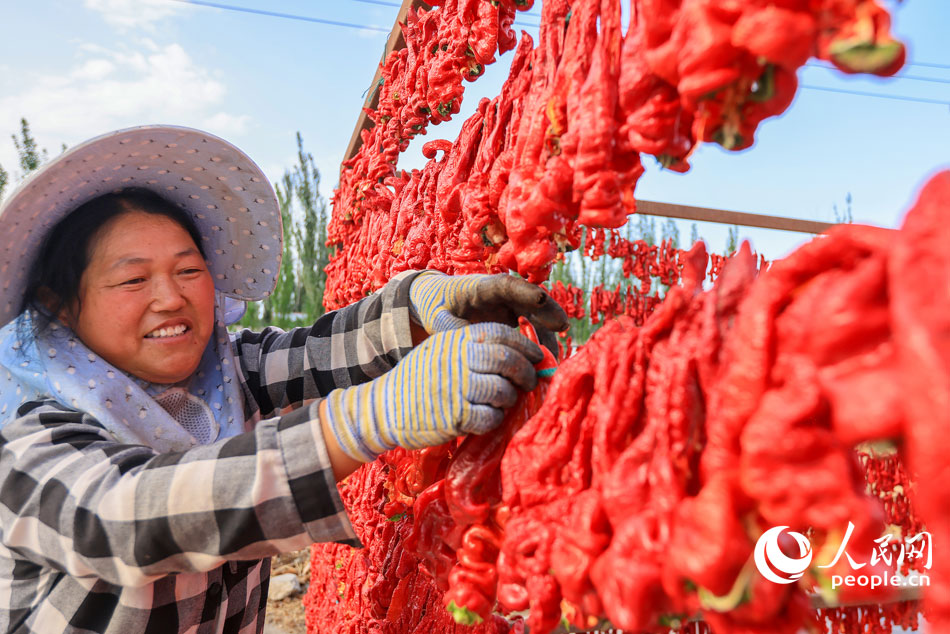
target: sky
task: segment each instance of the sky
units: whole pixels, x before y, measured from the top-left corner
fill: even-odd
[[[398,9],[399,0],[220,0],[219,5],[291,15],[296,19],[212,7],[175,0],[0,0],[0,164],[16,176],[18,169],[12,136],[26,116],[39,143],[53,154],[101,133],[138,124],[165,123],[201,128],[233,142],[251,156],[275,182],[296,160],[296,134],[299,130],[323,177],[322,193],[328,197],[337,181],[339,166]],[[636,194],[641,199],[834,222],[834,205],[841,211],[850,193],[854,221],[896,228],[917,190],[932,173],[950,166],[950,0],[885,0],[894,18],[894,31],[908,46],[910,64],[894,79],[855,77],[815,66],[803,68],[798,79],[805,85],[786,114],[761,124],[754,147],[736,154],[708,144],[695,151],[687,175],[663,171],[649,158]],[[448,123],[432,127],[402,156],[400,168],[421,167],[424,161],[418,147],[434,138],[454,139],[464,118],[473,112],[480,97],[495,97],[507,74],[512,53],[507,53],[477,81],[468,85],[461,113]],[[794,233],[742,228],[739,233],[769,258],[781,257],[811,236]],[[699,232],[713,250],[724,249],[728,227],[701,222]],[[515,24],[536,37],[540,2]],[[817,88],[886,95],[892,99],[824,91]],[[679,223],[682,237],[690,236],[690,223]]]

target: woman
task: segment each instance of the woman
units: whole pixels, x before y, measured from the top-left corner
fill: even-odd
[[[261,632],[271,555],[327,540],[359,545],[336,490],[336,481],[395,445],[414,449],[495,427],[515,398],[515,388],[532,389],[540,349],[508,325],[465,321],[490,318],[511,324],[522,314],[548,330],[566,326],[564,312],[536,287],[507,276],[446,276],[433,272],[403,273],[374,295],[321,318],[311,328],[228,334],[229,301],[261,299],[273,289],[281,257],[280,213],[267,179],[243,153],[216,137],[186,128],[149,126],[104,135],[66,152],[29,179],[0,208],[0,249],[0,619],[0,632]]]

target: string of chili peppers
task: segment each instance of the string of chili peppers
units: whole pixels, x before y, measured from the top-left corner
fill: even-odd
[[[915,601],[888,603],[893,588],[845,585],[832,591],[831,578],[856,574],[891,579],[923,564],[938,591],[929,595],[928,621],[939,619],[950,573],[931,543],[948,537],[945,486],[937,475],[946,466],[945,432],[937,431],[949,415],[936,406],[950,396],[950,362],[936,340],[950,331],[945,302],[927,303],[922,288],[907,289],[906,279],[925,280],[925,288],[947,288],[948,253],[938,246],[950,233],[941,217],[950,206],[950,171],[928,183],[900,232],[852,225],[837,228],[759,274],[746,244],[725,266],[715,285],[701,289],[708,261],[700,243],[684,259],[681,281],[640,328],[623,316],[608,323],[574,356],[562,364],[542,408],[511,441],[502,463],[503,495],[511,510],[499,559],[499,604],[503,610],[529,609],[531,631],[551,631],[567,613],[578,629],[608,619],[615,627],[652,631],[700,612],[715,632],[792,632],[826,619],[840,632],[889,632],[894,625],[914,624],[920,605]],[[809,531],[816,559],[839,554],[825,570],[810,568],[803,584],[782,585],[765,580],[750,564],[753,547],[765,530],[777,526]],[[927,559],[900,561],[886,539],[895,536],[888,525],[898,526],[904,539],[928,530]],[[804,590],[817,588],[828,602],[865,605],[814,612]],[[887,443],[903,448],[900,455],[869,457],[856,451],[868,443]],[[910,480],[902,464],[907,459],[915,474],[930,473],[935,477]],[[914,416],[923,407],[930,417]]]
[[[868,451],[862,451],[857,453],[866,473],[868,490],[871,494],[876,496],[881,500],[887,524],[895,529],[894,555],[900,554],[898,549],[903,536],[919,535],[924,529],[923,525],[914,510],[911,498],[912,482],[908,476],[904,461],[896,452],[884,454],[879,454]],[[902,573],[906,574],[909,569],[919,568],[920,560],[905,561]]]
[[[510,26],[515,11],[532,3],[512,0],[441,0],[433,12],[411,12],[404,28],[408,47],[389,56],[384,65],[379,107],[371,115],[376,125],[363,133],[363,149],[343,165],[327,239],[338,248],[328,268],[327,308],[336,308],[363,297],[403,269],[428,267],[450,272],[515,270],[533,282],[545,280],[559,252],[578,248],[581,226],[619,228],[636,209],[634,190],[643,169],[641,154],[651,155],[665,168],[686,171],[689,155],[699,142],[715,142],[733,151],[750,146],[759,122],[786,110],[797,90],[795,72],[811,55],[829,61],[844,71],[891,75],[904,63],[904,47],[890,36],[890,17],[876,0],[792,0],[779,7],[767,2],[727,3],[714,9],[706,0],[633,1],[630,14],[637,17],[623,34],[620,0],[549,0],[543,4],[538,44],[523,36],[504,87],[496,99],[482,101],[455,141],[433,141],[423,151],[430,160],[423,170],[397,171],[398,157],[416,134],[458,112],[464,83],[515,42]]]
[[[517,42],[512,26],[516,10],[525,10],[532,4],[523,0],[437,0],[430,3],[432,10],[411,9],[401,27],[406,46],[391,53],[382,64],[377,108],[366,112],[375,125],[361,132],[362,145],[357,154],[342,164],[339,185],[332,198],[333,211],[328,227],[328,243],[337,245],[337,252],[329,269],[325,300],[327,307],[339,307],[365,295],[394,273],[377,261],[382,251],[376,247],[378,234],[366,233],[386,225],[396,195],[409,184],[411,191],[418,191],[418,174],[415,182],[397,172],[398,157],[416,136],[425,134],[428,125],[450,120],[461,108],[465,81],[474,81],[495,58],[495,54],[511,50]],[[385,251],[394,256],[404,252],[414,266],[419,266],[419,234],[417,230],[403,250],[406,235],[385,242]]]
[[[381,286],[395,273],[410,268],[434,268],[448,272],[517,270],[533,281],[543,281],[558,253],[580,245],[580,225],[616,228],[635,207],[633,190],[641,172],[640,153],[653,154],[663,166],[682,171],[697,141],[715,141],[732,150],[748,146],[759,120],[784,110],[795,90],[794,69],[813,53],[847,70],[890,74],[903,61],[903,47],[889,38],[887,14],[870,0],[837,0],[832,7],[789,3],[781,11],[755,2],[734,5],[735,16],[703,14],[703,3],[689,0],[636,4],[637,24],[621,37],[619,3],[614,0],[550,0],[544,4],[539,45],[523,36],[499,97],[481,102],[455,142],[437,141],[425,145],[426,168],[409,173],[396,171],[398,157],[414,135],[458,112],[464,79],[472,79],[497,48],[502,52],[515,44],[509,28],[516,9],[529,8],[531,1],[439,0],[435,11],[411,13],[404,30],[410,46],[385,61],[380,103],[360,154],[343,166],[327,240],[338,247],[328,269],[327,307],[342,307]],[[360,536],[379,543],[373,558],[342,559],[332,546],[327,556],[349,576],[337,599],[347,615],[385,612],[390,624],[385,595],[394,589],[379,579],[390,574],[397,547],[386,526],[405,526],[409,516],[396,513],[435,507],[441,498],[439,475],[428,487],[428,468],[437,473],[455,448],[449,447],[425,457],[405,457],[354,482],[353,499],[392,512],[383,519],[366,514],[367,526],[384,528]],[[439,588],[399,576],[403,596],[414,596],[426,615],[440,602]],[[639,275],[636,256],[630,259],[629,271],[649,293],[652,276],[672,281],[681,271],[667,258]],[[677,447],[690,434],[653,420],[649,435]],[[516,603],[517,584],[503,577],[504,546],[498,556],[499,599]],[[576,500],[582,522],[600,522],[588,495]],[[556,588],[539,572],[525,589],[546,596]],[[615,320],[625,331],[667,332],[649,330],[650,313],[644,308],[640,324]],[[607,251],[606,234],[596,232],[587,255],[595,259]],[[596,613],[595,599],[581,592],[581,615]],[[564,606],[537,605],[539,618],[562,613]],[[427,560],[427,568],[453,561],[448,553]],[[657,363],[656,381],[679,366]],[[616,404],[625,392],[620,380],[615,395],[603,397]],[[612,241],[615,252],[642,246]],[[381,584],[376,600],[363,590]],[[723,270],[723,261],[712,260],[713,275]],[[711,366],[711,346],[704,355],[707,376]],[[434,620],[428,629],[448,632]],[[583,478],[584,469],[564,477]],[[496,45],[484,44],[495,32]]]
[[[404,547],[415,529],[411,514],[386,516],[382,511],[389,502],[385,486],[395,478],[390,460],[380,460],[362,467],[340,485],[341,496],[355,529],[365,548],[355,549],[337,544],[314,544],[311,553],[311,583],[304,600],[308,632],[335,632],[353,634],[405,634],[422,631],[443,634],[518,634],[524,630],[517,618],[511,621],[492,615],[482,624],[472,627],[457,624],[443,606],[442,593],[437,582],[420,565],[420,559]]]
[[[652,245],[643,240],[631,240],[624,238],[616,231],[606,232],[596,229],[591,232],[592,240],[585,245],[585,254],[595,261],[604,256],[622,260],[621,269],[623,277],[639,282],[639,286],[618,283],[613,290],[605,288],[602,284],[596,286],[587,293],[582,289],[558,280],[547,288],[548,292],[565,310],[569,318],[582,319],[588,316],[591,324],[599,324],[620,315],[630,316],[640,327],[662,300],[662,296],[654,290],[654,278],[661,284],[670,287],[679,283],[683,262],[688,251],[675,248],[672,240],[664,240],[658,245]],[[711,283],[716,280],[729,256],[709,254],[709,265],[703,279]],[[759,271],[765,270],[769,264],[763,255],[758,255],[755,268]]]
[[[507,513],[501,502],[499,464],[508,440],[538,407],[557,362],[545,348],[546,358],[535,367],[539,374],[539,387],[532,393],[522,394],[497,433],[477,436],[418,451],[396,449],[358,470],[340,485],[341,497],[365,550],[357,551],[335,544],[314,544],[311,554],[312,581],[305,600],[309,631],[383,632],[389,634],[416,632],[421,625],[439,633],[468,631],[477,634],[521,633],[523,624],[517,616],[509,621],[493,614],[497,577],[495,566]],[[521,327],[536,340],[532,327],[525,322]]]
[[[820,622],[826,625],[828,632],[835,633],[862,634],[892,634],[896,626],[910,632],[918,631],[921,606],[916,600],[886,604],[873,604],[857,607],[842,607],[818,610]]]

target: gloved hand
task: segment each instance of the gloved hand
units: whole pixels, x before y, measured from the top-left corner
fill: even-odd
[[[442,332],[429,337],[406,356],[390,371],[374,380],[360,385],[332,391],[321,405],[325,419],[342,451],[356,460],[371,461],[380,454],[397,446],[413,449],[441,444],[462,433],[482,434],[497,427],[503,420],[503,409],[515,404],[517,396],[515,387],[531,391],[536,385],[536,372],[532,365],[542,359],[541,348],[521,334],[517,329],[498,323],[480,323]]]
[[[534,326],[540,340],[557,358],[558,348],[555,332],[568,328],[567,315],[557,302],[541,288],[520,278],[508,274],[450,276],[434,271],[425,271],[414,279],[409,290],[411,306],[419,323],[429,335],[479,322],[497,322],[516,327],[520,316],[526,317]]]

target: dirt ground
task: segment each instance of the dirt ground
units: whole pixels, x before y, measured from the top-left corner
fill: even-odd
[[[305,615],[302,599],[310,582],[310,551],[308,547],[307,549],[284,554],[272,559],[271,566],[271,577],[288,573],[295,573],[303,590],[279,601],[268,600],[264,634],[306,634]]]

